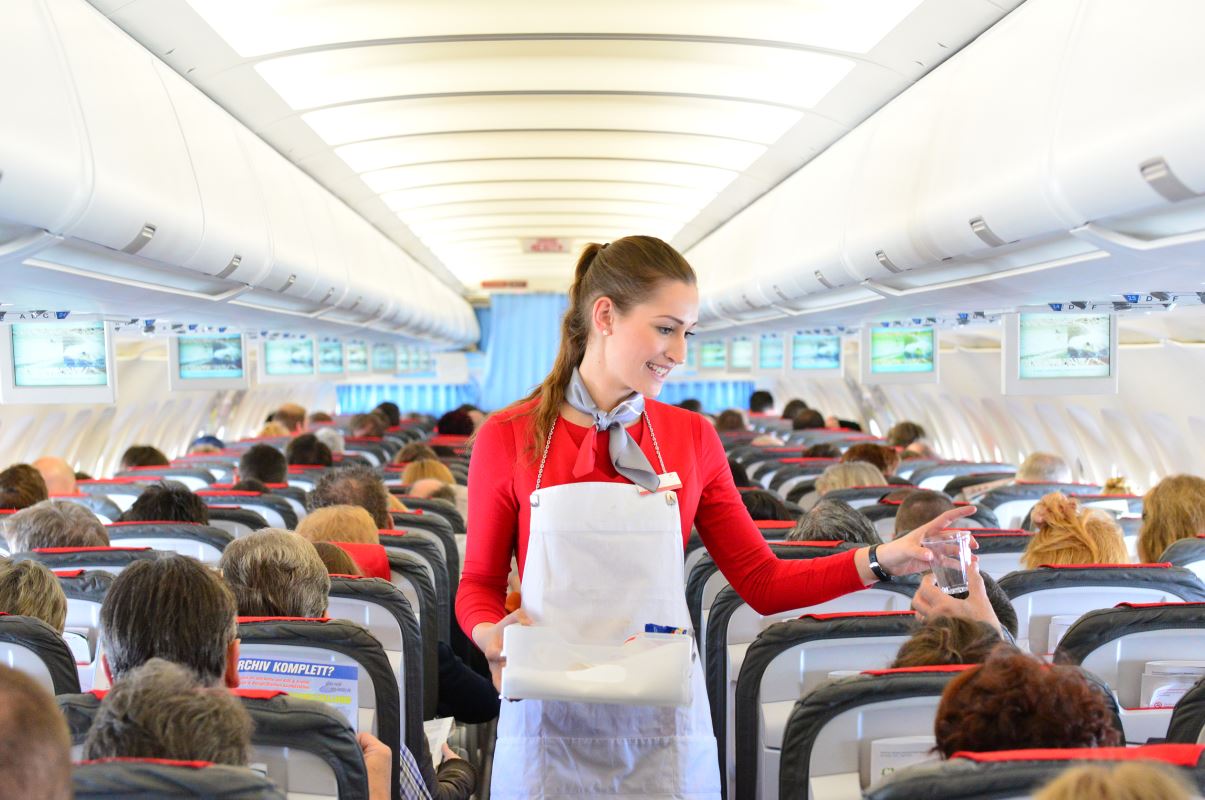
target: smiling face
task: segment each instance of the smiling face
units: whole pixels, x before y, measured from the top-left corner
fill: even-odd
[[[606,296],[598,299],[594,306],[592,339],[601,373],[598,377],[607,385],[603,389],[619,399],[634,391],[649,397],[658,397],[665,380],[673,368],[685,362],[687,339],[698,318],[698,292],[694,285],[675,280],[662,282],[646,300],[621,313]]]

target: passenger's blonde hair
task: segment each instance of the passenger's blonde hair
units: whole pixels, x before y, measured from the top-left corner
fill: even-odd
[[[1121,528],[1105,513],[1093,510],[1081,511],[1075,499],[1058,492],[1045,495],[1035,506],[1031,515],[1042,520],[1021,559],[1024,569],[1033,569],[1045,564],[1060,565],[1114,563],[1126,563],[1129,559]]]
[[[1132,490],[1126,477],[1122,476],[1115,476],[1107,479],[1100,492],[1105,495],[1129,495],[1133,494]]]
[[[1063,458],[1054,454],[1042,452],[1033,452],[1020,465],[1015,475],[1015,480],[1021,482],[1064,483],[1071,481],[1071,471],[1069,466]]]
[[[870,463],[857,461],[833,465],[826,468],[822,474],[815,480],[815,489],[821,496],[834,490],[866,486],[879,486],[886,485],[886,480],[881,471]]]
[[[16,562],[1,560],[0,565],[0,610],[9,614],[38,618],[61,634],[65,625],[67,609],[67,600],[58,579],[51,570],[40,562],[29,560]]]
[[[1191,475],[1177,475],[1165,478],[1149,491],[1144,498],[1143,521],[1139,534],[1138,547],[1140,559],[1147,563],[1157,562],[1168,547],[1179,538],[1190,538],[1205,532],[1205,480]]]
[[[1087,797],[1096,800],[1190,800],[1195,794],[1181,776],[1165,765],[1153,762],[1132,761],[1121,763],[1111,767],[1098,765],[1080,765],[1066,770],[1034,796],[1034,800],[1080,800]]]
[[[256,438],[272,438],[289,436],[291,432],[282,422],[270,421],[265,424],[258,433]]]
[[[296,533],[311,542],[339,542],[379,544],[378,530],[371,514],[359,506],[343,505],[333,505],[318,509],[308,514],[297,526]]]
[[[421,479],[428,478],[433,478],[448,484],[455,484],[455,478],[449,468],[441,462],[435,459],[426,458],[411,462],[404,468],[401,478],[402,483],[409,485]]]

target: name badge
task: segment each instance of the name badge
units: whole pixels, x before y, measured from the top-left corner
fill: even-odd
[[[658,476],[659,482],[658,492],[672,491],[682,488],[682,482],[676,472],[667,472]],[[641,488],[638,493],[642,495],[651,494],[648,490]]]

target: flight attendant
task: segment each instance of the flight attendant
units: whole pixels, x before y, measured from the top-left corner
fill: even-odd
[[[504,628],[513,623],[546,625],[578,632],[583,641],[616,644],[648,623],[690,628],[683,576],[683,547],[693,525],[731,586],[758,612],[768,614],[816,604],[864,588],[883,577],[924,571],[930,559],[919,538],[974,509],[960,508],[894,542],[809,560],[778,561],[749,517],[735,487],[719,437],[704,416],[655,401],[671,369],[683,363],[699,304],[694,271],[671,246],[653,237],[631,236],[603,245],[589,244],[578,261],[553,370],[530,396],[488,419],[478,433],[471,460],[467,555],[457,600],[458,621],[489,659],[498,682]],[[491,789],[495,798],[628,797],[719,798],[717,753],[700,659],[694,659],[691,705],[668,707],[522,700],[502,704]],[[504,606],[511,558],[516,552],[522,580],[522,608],[508,615]]]

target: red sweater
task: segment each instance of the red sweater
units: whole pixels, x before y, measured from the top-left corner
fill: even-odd
[[[684,485],[678,492],[684,544],[694,524],[712,558],[733,587],[758,613],[769,614],[817,604],[864,587],[854,564],[854,550],[809,560],[779,560],[774,556],[748,514],[731,477],[725,452],[713,427],[699,414],[650,400],[645,404],[668,471],[676,472]],[[470,465],[467,553],[456,603],[458,621],[467,635],[481,622],[497,623],[506,614],[504,606],[511,557],[517,548],[520,575],[525,561],[530,523],[529,495],[534,491],[538,466],[527,453],[532,417],[515,413],[533,406],[534,402],[493,416],[479,430]],[[543,488],[573,481],[572,470],[583,436],[595,436],[595,470],[579,480],[594,482],[626,482],[613,468],[608,451],[608,437],[560,418],[557,422],[544,473]],[[628,428],[656,470],[660,467],[643,419]]]

